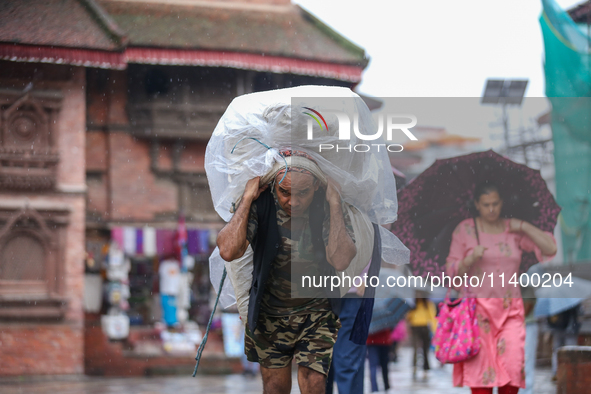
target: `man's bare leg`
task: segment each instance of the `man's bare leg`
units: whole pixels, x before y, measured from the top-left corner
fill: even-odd
[[[324,394],[326,386],[326,376],[323,374],[304,366],[298,366],[298,382],[301,394]]]
[[[260,367],[263,383],[263,394],[289,394],[291,391],[291,377],[292,367],[291,369],[291,362],[288,366],[281,368],[268,368]]]

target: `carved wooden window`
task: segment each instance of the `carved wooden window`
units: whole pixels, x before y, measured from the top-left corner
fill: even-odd
[[[67,212],[43,212],[51,220],[46,220],[38,211],[31,209],[25,209],[18,211],[0,208],[0,276],[0,318],[18,319],[27,318],[62,318],[65,308],[65,303],[62,297],[61,279],[63,275],[62,271],[63,243],[64,225],[67,221]]]
[[[223,112],[235,96],[236,70],[228,69],[203,67],[191,68],[145,65],[129,65],[128,79],[129,94],[127,106],[130,124],[130,131],[134,136],[142,138],[173,139],[208,141]]]
[[[62,98],[40,92],[35,92],[18,98],[13,91],[0,89],[0,188],[23,191],[32,190],[49,190],[55,187],[56,179],[56,169],[59,158],[57,151],[54,146],[53,129],[57,119],[57,112]]]
[[[47,292],[47,282],[45,266],[45,253],[46,247],[42,239],[39,239],[36,235],[25,232],[15,232],[5,243],[1,251],[0,264],[0,280],[3,286],[2,293],[12,292],[21,293],[27,292],[36,293],[43,295]],[[15,288],[11,289],[11,285]]]

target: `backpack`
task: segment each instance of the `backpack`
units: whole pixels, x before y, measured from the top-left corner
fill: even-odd
[[[547,320],[548,326],[553,329],[566,330],[569,326],[569,324],[574,324],[575,326],[578,322],[578,315],[579,305],[576,306],[564,311],[554,315],[548,317]]]

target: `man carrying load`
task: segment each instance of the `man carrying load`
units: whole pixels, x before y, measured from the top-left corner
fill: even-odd
[[[379,225],[395,222],[397,215],[396,187],[387,151],[357,152],[317,151],[318,144],[335,144],[341,141],[341,126],[344,118],[355,119],[355,126],[367,135],[375,128],[375,122],[364,100],[348,88],[323,86],[299,86],[288,88],[247,94],[234,99],[218,123],[207,145],[204,163],[215,211],[228,223],[219,234],[216,248],[210,257],[210,276],[215,288],[219,289],[217,301],[224,309],[235,304],[246,327],[245,351],[249,359],[261,363],[265,393],[289,393],[291,386],[291,359],[298,363],[298,380],[302,393],[323,393],[328,369],[333,374],[341,394],[362,392],[363,364],[376,287],[366,285],[363,296],[344,279],[335,289],[331,279],[321,285],[310,284],[310,279],[373,277],[379,275],[381,261],[396,265],[409,263],[409,251],[395,235]],[[363,139],[356,133],[349,134],[351,145]],[[374,141],[381,144],[384,138],[379,137]],[[224,282],[227,273],[231,283]],[[312,114],[319,117],[314,124]],[[329,382],[327,392],[334,386]]]
[[[252,178],[246,185],[241,201],[229,223],[219,233],[217,242],[222,258],[228,262],[241,257],[250,243],[254,251],[254,267],[246,331],[245,350],[249,360],[260,363],[265,393],[289,393],[291,389],[291,363],[294,356],[298,367],[298,382],[302,393],[324,393],[326,377],[331,363],[332,351],[340,325],[338,318],[338,299],[329,299],[322,289],[303,289],[305,294],[312,297],[293,297],[300,283],[292,280],[292,272],[308,275],[322,275],[345,270],[357,253],[351,222],[336,187],[329,182],[324,190],[322,183],[327,180],[312,158],[303,152],[284,150],[280,155],[290,159],[290,165],[277,170],[271,185],[260,185],[260,177]]]

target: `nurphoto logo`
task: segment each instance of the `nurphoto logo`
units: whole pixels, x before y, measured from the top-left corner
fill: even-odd
[[[378,115],[378,120],[377,131],[372,134],[363,134],[359,126],[359,115],[355,112],[352,123],[347,114],[343,112],[331,111],[326,111],[324,115],[334,115],[338,121],[338,139],[341,141],[347,141],[351,142],[351,129],[357,140],[366,141],[375,141],[383,138],[385,128],[385,142],[391,142],[395,133],[403,132],[410,140],[416,141],[417,139],[409,129],[417,125],[417,120],[416,116],[409,114],[398,114]],[[389,152],[395,153],[404,151],[403,145],[396,143],[378,143],[334,144],[322,143],[318,145],[318,152],[332,150],[354,152],[367,152],[376,149],[379,153],[380,149],[385,149]],[[315,124],[322,131],[329,132],[329,128],[324,116],[320,112],[308,107],[303,108],[310,112],[302,112],[310,117],[307,123],[307,140],[314,140],[314,132]]]

